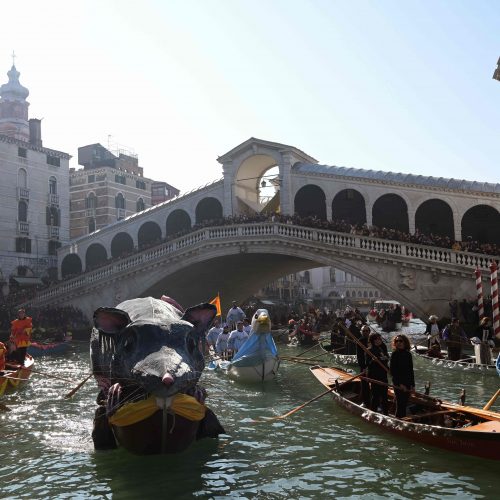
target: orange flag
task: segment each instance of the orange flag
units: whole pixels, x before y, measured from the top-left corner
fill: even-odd
[[[217,296],[212,300],[208,303],[215,305],[216,307],[217,312],[217,316],[221,316],[221,308],[220,297],[218,293]]]

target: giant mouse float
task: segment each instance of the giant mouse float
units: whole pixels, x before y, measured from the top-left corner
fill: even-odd
[[[194,440],[206,437],[215,437],[224,432],[214,413],[203,404],[206,393],[197,384],[204,366],[204,357],[198,346],[216,313],[215,305],[202,304],[189,308],[182,314],[177,303],[148,297],[124,301],[115,308],[100,308],[95,311],[90,350],[92,370],[100,389],[92,436],[96,449],[110,449],[120,445],[134,453],[143,454],[179,452],[188,447]]]

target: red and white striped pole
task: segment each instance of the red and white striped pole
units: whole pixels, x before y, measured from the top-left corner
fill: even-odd
[[[496,262],[493,260],[490,266],[491,276],[491,291],[492,303],[493,321],[493,325],[494,333],[497,338],[500,338],[500,312],[498,298],[498,279],[497,274],[498,268]]]
[[[480,320],[483,319],[484,315],[483,291],[482,288],[482,276],[481,272],[479,268],[478,267],[475,271],[476,284],[477,296],[478,312]]]

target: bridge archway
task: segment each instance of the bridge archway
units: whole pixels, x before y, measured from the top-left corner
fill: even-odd
[[[217,199],[212,197],[208,197],[201,200],[197,205],[195,211],[195,218],[197,224],[207,221],[221,219],[223,216],[223,209],[221,203]]]
[[[481,243],[489,243],[500,244],[500,213],[494,208],[487,205],[478,205],[466,211],[462,218],[461,224],[462,232],[462,240],[466,241],[470,237],[473,241],[477,241]]]
[[[160,226],[156,223],[152,221],[149,221],[142,224],[138,232],[138,245],[139,249],[158,243],[160,243],[162,238]]]
[[[332,203],[332,218],[343,220],[351,224],[355,224],[362,225],[366,223],[366,206],[364,197],[357,190],[351,189],[344,189],[335,196]]]
[[[444,201],[437,199],[430,199],[422,203],[418,208],[415,215],[415,226],[418,231],[424,234],[431,234],[443,236],[446,236],[452,239],[454,238],[454,227],[453,212],[450,206]]]
[[[319,219],[326,220],[326,197],[324,191],[317,185],[311,184],[304,186],[297,191],[294,201],[294,209],[295,213],[302,217],[310,217],[315,216]]]
[[[63,258],[61,265],[61,272],[62,278],[66,278],[70,276],[80,274],[83,268],[82,266],[82,262],[80,258],[77,254],[68,254]]]
[[[271,155],[263,154],[253,154],[242,162],[235,174],[234,189],[234,198],[236,203],[236,207],[233,206],[233,212],[242,213],[260,213],[265,209],[275,211],[279,211],[280,207],[279,182],[280,177],[278,164],[279,159]]]
[[[166,221],[166,232],[167,236],[172,236],[183,231],[189,230],[191,227],[191,220],[189,214],[185,211],[181,209],[176,209],[169,214]]]
[[[397,230],[407,233],[409,232],[409,227],[408,210],[406,202],[401,196],[391,193],[380,196],[375,202],[373,206],[372,217],[372,224],[380,228],[385,228]]]
[[[92,243],[88,248],[86,252],[85,265],[87,270],[93,268],[97,267],[106,263],[107,261],[107,254],[106,250],[102,244],[96,243]]]
[[[120,232],[114,236],[111,245],[111,255],[113,258],[117,258],[132,252],[134,251],[134,244],[132,238],[129,234],[124,232]]]

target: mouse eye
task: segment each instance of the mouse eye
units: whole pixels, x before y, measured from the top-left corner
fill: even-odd
[[[258,317],[257,313],[256,315],[255,313],[254,319],[257,319]]]

